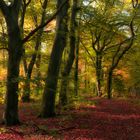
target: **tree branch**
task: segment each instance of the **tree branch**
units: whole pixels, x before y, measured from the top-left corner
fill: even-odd
[[[38,30],[44,27],[50,23],[57,15],[61,10],[68,0],[65,0],[63,4],[62,2],[62,4],[56,12],[43,24],[41,24],[36,28],[29,33],[22,41],[22,43],[26,43]]]
[[[31,0],[26,1],[28,0],[22,0],[22,2],[25,8],[26,7],[31,3]]]
[[[86,51],[92,61],[94,66],[95,66],[95,59],[90,53],[82,41],[81,39],[80,42],[81,43],[83,47]]]
[[[130,41],[131,38],[128,38],[124,40],[119,43],[111,45],[112,46],[107,47],[104,51],[106,51],[106,52],[110,49],[117,46],[122,45],[125,43],[128,43],[126,42]]]
[[[132,4],[133,8],[139,7],[138,6],[138,0],[132,0]]]
[[[95,46],[96,44],[97,43],[98,43],[100,39],[101,35],[101,31],[98,36],[95,32],[95,40],[94,42],[93,35],[92,31],[90,31],[90,32],[92,36],[92,47],[96,53],[98,50],[98,48],[97,50]]]
[[[116,58],[117,56],[116,61],[117,62],[113,61],[112,62],[112,68],[115,69],[121,59],[127,52],[132,46],[133,45],[135,36],[133,23],[134,19],[134,17],[133,17],[130,23],[130,27],[131,37],[130,44],[126,47],[125,48],[120,54],[119,56],[118,54],[118,58],[116,53]],[[114,58],[115,60],[115,55]]]

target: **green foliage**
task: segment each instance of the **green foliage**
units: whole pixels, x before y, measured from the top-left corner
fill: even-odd
[[[5,84],[6,86],[6,82],[2,81],[0,83],[0,104],[3,103],[4,103],[6,90]]]
[[[125,83],[122,77],[120,76],[115,76],[113,79],[113,86],[114,92],[115,92],[117,96],[124,96],[125,90],[126,90],[125,85]]]
[[[20,85],[19,86],[19,96],[20,100],[24,92],[25,94],[29,92],[30,92],[30,96],[31,100],[36,101],[41,99],[44,85],[45,81],[45,79],[40,77],[38,78],[39,77],[35,77],[31,79],[30,80],[25,78],[26,77],[19,77],[18,82],[19,80]],[[26,82],[30,82],[30,90],[28,89],[24,89],[25,84]]]
[[[89,100],[93,98],[95,96],[93,96],[89,93],[82,93],[80,92],[78,96],[73,96],[69,97],[69,102],[67,106],[66,104],[66,106],[62,108],[62,112],[64,110],[79,109],[80,107],[89,106],[96,106],[98,103],[98,101],[94,100]]]
[[[132,19],[134,19],[134,32],[136,35],[134,45],[135,48],[123,59],[120,65],[124,67],[128,70],[129,75],[127,80],[120,76],[114,76],[113,85],[113,90],[116,96],[127,95],[123,92],[129,91],[129,89],[134,89],[133,91],[139,92],[140,86],[140,63],[139,59],[140,55],[139,41],[140,35],[140,27],[139,29],[140,21],[140,12],[139,7],[134,9],[130,1],[114,0],[80,0],[79,3],[77,20],[76,27],[79,31],[78,35],[76,35],[80,38],[79,63],[78,75],[79,77],[79,95],[75,97],[74,88],[74,66],[69,78],[70,80],[68,88],[68,105],[64,109],[74,108],[78,108],[82,105],[96,105],[97,103],[90,100],[86,101],[83,97],[89,93],[93,94],[96,88],[96,58],[97,52],[102,54],[103,60],[102,72],[104,77],[102,84],[105,90],[106,85],[107,74],[108,70],[111,65],[114,56],[119,47],[115,44],[119,44],[122,40],[129,39],[125,44],[121,46],[119,54],[122,52],[129,43],[130,41],[131,32],[129,27]],[[55,33],[55,22],[51,30],[47,31],[48,27],[44,27],[42,39],[40,45],[39,51],[35,51],[36,41],[38,37],[36,33],[29,41],[24,44],[25,54],[24,56],[27,62],[28,66],[32,57],[36,53],[41,56],[40,65],[39,69],[36,64],[33,70],[32,75],[30,80],[24,75],[26,75],[21,62],[21,70],[20,77],[12,80],[15,82],[19,81],[19,94],[20,98],[23,92],[29,92],[29,89],[24,90],[24,84],[30,81],[31,85],[31,98],[36,100],[40,100],[44,89],[46,73],[50,59],[50,55],[52,48],[54,40]],[[44,10],[42,7],[42,0],[40,1],[32,0],[28,7],[25,15],[25,19],[23,35],[25,37],[29,32],[35,28],[40,24],[42,11]],[[2,79],[0,83],[0,103],[3,103],[6,91],[6,83],[3,79],[4,73],[2,70],[7,68],[8,53],[4,51],[0,55],[0,65],[3,66],[1,71],[2,75]],[[7,28],[3,17],[0,12],[0,48],[6,48],[8,39],[7,32]],[[47,5],[45,20],[49,18],[56,9],[56,2],[56,0],[48,1],[48,7]],[[66,60],[68,56],[69,48],[68,44],[63,54],[63,58],[61,68],[62,70],[66,64]],[[57,92],[60,87],[61,76],[60,74]],[[56,104],[59,103],[58,93],[57,98]],[[95,44],[95,49],[93,46],[94,42]],[[55,134],[55,130],[51,133]],[[41,74],[38,77],[38,72]],[[122,69],[120,66],[118,69]],[[97,41],[98,39],[98,43],[95,43]]]

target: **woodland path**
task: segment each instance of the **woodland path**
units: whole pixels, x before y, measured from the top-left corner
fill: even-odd
[[[140,105],[134,104],[134,100],[126,100],[114,99],[110,100],[89,97],[85,99],[89,102],[89,105],[82,105],[76,109],[65,110],[62,114],[54,118],[46,119],[42,119],[35,117],[38,113],[39,106],[30,104],[22,104],[20,111],[20,118],[23,123],[21,126],[9,127],[5,127],[0,124],[0,140],[140,140]],[[1,105],[0,109],[3,110]]]

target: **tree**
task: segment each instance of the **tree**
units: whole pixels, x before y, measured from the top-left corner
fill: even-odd
[[[134,10],[134,12],[132,9],[131,17],[128,18],[130,18],[129,20],[129,24],[127,23],[124,28],[128,27],[128,31],[129,30],[128,32],[126,28],[126,30],[129,35],[129,38],[127,35],[123,41],[122,41],[116,46],[117,48],[114,54],[113,53],[111,64],[108,70],[107,85],[107,91],[108,99],[112,98],[112,78],[114,69],[116,69],[116,67],[117,67],[119,63],[127,52],[128,52],[133,45],[135,40],[136,34],[135,32],[137,28],[138,31],[138,29],[134,24],[135,20],[137,16],[137,10],[136,10],[138,7],[138,1],[135,2],[137,3],[132,3]]]
[[[27,67],[26,59],[23,55],[24,58],[23,58],[25,70],[26,80],[25,79],[24,91],[22,97],[22,101],[25,102],[29,102],[30,100],[30,85],[31,77],[34,65],[36,61],[36,59],[39,53],[39,48],[40,46],[43,33],[43,28],[42,28],[37,32],[35,44],[34,51],[31,57],[31,59]],[[40,25],[44,24],[45,22],[46,14],[46,10],[48,2],[48,0],[44,0],[43,4],[42,2],[42,6],[43,12],[42,10]],[[36,24],[37,26],[37,23]]]
[[[58,13],[56,20],[56,34],[52,50],[49,63],[48,69],[47,76],[45,84],[45,86],[43,94],[42,105],[42,109],[40,115],[40,117],[44,117],[43,118],[47,117],[51,117],[55,115],[55,99],[57,87],[58,78],[61,61],[64,48],[66,47],[67,40],[68,24],[67,26],[68,18],[68,12],[69,6],[69,2],[68,0],[62,9],[60,13]],[[57,0],[57,9],[63,4],[64,0]]]
[[[75,57],[75,53],[76,43],[77,45],[76,40],[77,42],[76,37],[77,39],[76,34],[76,20],[77,8],[78,4],[77,0],[73,0],[72,3],[71,13],[70,24],[70,39],[69,37],[70,42],[69,46],[70,48],[67,61],[66,60],[66,65],[64,66],[64,70],[62,72],[62,78],[61,82],[60,95],[59,94],[60,100],[60,105],[63,106],[67,104],[67,89],[68,85],[69,77],[72,67]]]
[[[103,80],[105,81],[103,74],[104,66],[106,65],[108,68],[107,73],[107,90],[108,98],[112,98],[110,97],[112,85],[112,77],[114,69],[118,66],[118,64],[124,55],[132,46],[134,41],[134,37],[135,37],[133,24],[135,18],[135,14],[136,13],[132,14],[133,12],[132,7],[130,7],[130,3],[126,3],[128,4],[126,8],[123,7],[124,3],[121,3],[114,2],[110,1],[99,1],[94,3],[89,3],[88,8],[84,10],[85,12],[83,16],[84,20],[83,25],[87,29],[83,31],[84,36],[89,37],[89,40],[85,40],[84,44],[88,44],[90,39],[91,41],[91,46],[93,49],[95,53],[95,67],[96,73],[97,91],[99,96],[103,95],[102,94]],[[118,8],[116,7],[122,7],[122,9],[118,12]],[[128,10],[131,8],[132,12]]]
[[[64,1],[60,6],[57,11],[53,14],[52,15],[48,20],[43,23],[45,24],[41,24],[30,32],[29,33],[26,37],[22,38],[21,36],[21,32],[22,33],[20,29],[19,22],[20,17],[19,15],[21,7],[22,1],[23,0],[15,0],[6,2],[3,0],[1,0],[0,3],[0,8],[5,19],[7,27],[8,39],[8,60],[7,77],[7,81],[6,90],[7,88],[6,95],[6,105],[4,115],[4,123],[7,125],[14,125],[19,124],[18,109],[18,88],[19,80],[18,82],[19,74],[19,68],[21,59],[23,52],[23,44],[27,42],[38,30],[44,27],[53,20],[56,16],[61,10],[67,1]]]
[[[108,99],[111,99],[112,97],[111,91],[112,89],[112,78],[114,69],[118,66],[119,63],[122,58],[132,46],[134,41],[134,33],[130,39],[130,43],[126,45],[124,49],[122,51],[121,49],[122,43],[120,43],[120,45],[118,47],[117,51],[115,52],[113,56],[111,65],[108,70],[107,85],[107,91]]]
[[[7,83],[6,100],[6,104],[4,116],[4,122],[8,125],[12,125],[17,124],[19,123],[18,112],[18,85],[19,67],[22,54],[22,49],[23,49],[21,36],[20,33],[20,28],[18,24],[19,11],[20,11],[21,4],[21,0],[14,0],[13,4],[12,2],[8,5],[2,0],[0,2],[0,9],[1,9],[5,19],[7,25],[8,39],[8,56],[9,54],[8,61],[7,79]]]
[[[112,17],[109,17],[109,11],[111,10],[110,8],[106,8],[106,0],[104,3],[104,7],[101,3],[103,2],[98,1],[100,2],[94,2],[98,5],[97,6],[92,4],[93,3],[88,3],[90,4],[86,6],[89,8],[85,8],[84,11],[83,15],[84,19],[83,26],[84,26],[86,30],[83,30],[83,37],[86,38],[90,38],[84,41],[81,40],[81,42],[85,49],[86,48],[88,47],[84,44],[90,44],[90,48],[92,48],[94,53],[94,56],[91,56],[87,48],[86,50],[90,56],[90,57],[93,62],[95,68],[96,76],[96,82],[97,94],[98,96],[102,96],[103,92],[104,74],[104,70],[103,61],[105,56],[104,53],[105,51],[109,46],[112,42],[111,41],[113,40],[114,34],[112,30],[113,27],[108,25],[112,22],[113,15]],[[101,4],[101,8],[100,6]]]

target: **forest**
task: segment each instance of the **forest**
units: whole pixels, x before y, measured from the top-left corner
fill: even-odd
[[[140,58],[140,1],[138,0],[0,0],[0,140],[93,140],[140,140]]]

